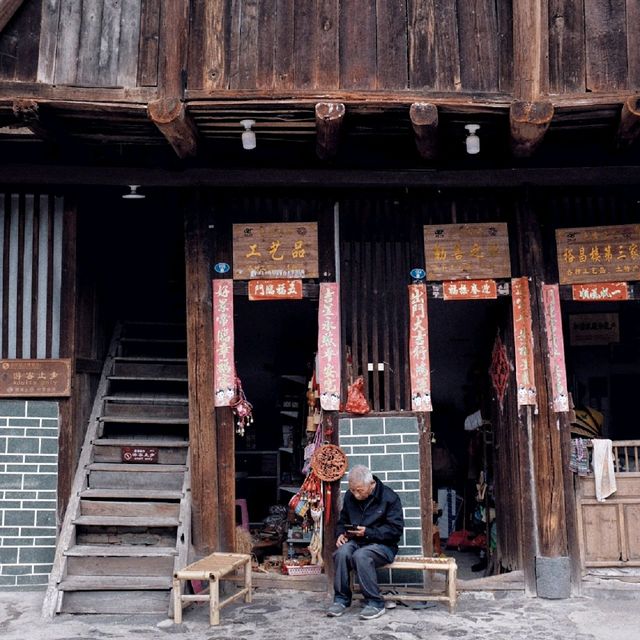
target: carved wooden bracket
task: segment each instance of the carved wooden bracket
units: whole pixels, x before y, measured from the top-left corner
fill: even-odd
[[[512,152],[515,157],[523,158],[531,156],[542,141],[548,129],[554,114],[554,108],[551,102],[545,101],[530,102],[526,101],[516,101],[511,104],[509,114]]]
[[[340,134],[346,111],[344,103],[317,103],[315,107],[315,111],[316,133],[317,137],[316,146],[316,153],[321,160],[326,160],[335,156],[338,150]]]
[[[629,97],[624,103],[622,109],[620,122],[617,133],[616,143],[617,149],[625,149],[634,143],[640,136],[640,95],[635,95]]]
[[[410,118],[415,136],[416,147],[421,157],[426,160],[433,160],[437,155],[438,139],[438,111],[436,105],[429,103],[413,103],[410,108]]]

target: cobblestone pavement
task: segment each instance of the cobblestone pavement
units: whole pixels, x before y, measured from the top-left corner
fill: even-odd
[[[444,605],[430,603],[426,608],[416,609],[399,605],[378,619],[367,621],[359,620],[360,607],[356,603],[341,618],[326,618],[325,609],[330,602],[325,594],[257,589],[251,604],[235,603],[223,609],[219,627],[209,627],[207,605],[197,604],[185,609],[183,624],[177,625],[163,616],[96,615],[92,616],[59,615],[53,620],[42,619],[40,612],[43,592],[0,592],[0,639],[5,640],[84,640],[132,638],[218,639],[249,640],[357,640],[361,638],[369,640],[450,640],[454,638],[473,640],[637,640],[640,636],[640,592],[605,592],[568,600],[548,600],[529,598],[509,592],[477,592],[460,594],[456,612],[450,615]]]

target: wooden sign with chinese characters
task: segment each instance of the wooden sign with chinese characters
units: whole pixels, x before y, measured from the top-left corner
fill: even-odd
[[[612,301],[629,300],[629,295],[628,284],[625,282],[603,282],[596,284],[590,284],[572,285],[572,294],[573,300],[592,301]]]
[[[554,411],[559,412],[569,411],[569,400],[567,387],[562,320],[558,285],[542,285],[542,291],[550,372]]]
[[[233,280],[229,279],[212,280],[213,292],[214,374],[214,406],[227,406],[236,393],[235,375],[233,305]]]
[[[70,397],[71,365],[70,359],[12,359],[10,360],[0,360],[0,397]]]
[[[412,410],[421,412],[432,411],[432,404],[430,386],[430,366],[428,336],[427,289],[425,284],[408,285],[409,303],[409,354]]]
[[[302,299],[303,295],[302,280],[274,279],[266,280],[250,280],[248,284],[248,297],[250,301],[267,300]]]
[[[527,278],[512,279],[512,299],[514,334],[517,395],[518,405],[537,405],[534,372],[534,349],[532,327],[532,318],[529,291],[529,284]]]
[[[443,282],[443,300],[496,299],[497,297],[497,288],[495,280],[469,280],[461,281],[456,280],[452,281],[447,281]]]
[[[640,280],[640,224],[557,229],[556,236],[559,282],[564,284]]]
[[[597,313],[595,314],[580,314],[570,315],[569,320],[569,328],[570,344],[573,346],[583,346],[606,345],[620,342],[619,327],[619,317],[617,313]]]
[[[328,411],[339,411],[341,378],[340,373],[340,316],[339,285],[335,283],[320,283],[318,325],[317,381],[319,386],[321,409]]]
[[[271,223],[267,224],[233,224],[233,278],[243,280],[277,278],[317,278],[319,274],[318,259],[317,223]]]
[[[438,225],[424,225],[425,262],[428,280],[444,280],[509,278],[511,274],[507,223],[475,223],[459,225],[452,224]]]
[[[128,463],[149,464],[157,463],[158,461],[159,449],[154,447],[132,446],[125,446],[121,448],[121,456],[122,462]]]

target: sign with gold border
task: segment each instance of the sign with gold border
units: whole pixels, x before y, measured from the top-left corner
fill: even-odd
[[[71,395],[71,359],[8,359],[0,361],[0,397],[67,397]]]

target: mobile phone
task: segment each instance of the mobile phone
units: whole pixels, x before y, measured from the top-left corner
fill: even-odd
[[[345,529],[347,533],[355,533],[360,525],[352,524],[345,524]]]

